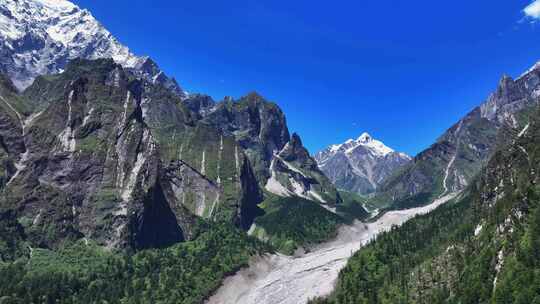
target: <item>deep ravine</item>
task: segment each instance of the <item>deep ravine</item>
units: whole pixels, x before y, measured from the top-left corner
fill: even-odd
[[[426,206],[417,208],[388,212],[374,222],[365,224],[357,221],[353,226],[342,227],[335,239],[319,246],[310,252],[297,257],[291,257],[278,254],[261,257],[252,260],[249,267],[226,279],[220,289],[208,300],[206,304],[227,304],[231,303],[246,304],[297,304],[306,303],[309,299],[331,293],[340,270],[346,265],[347,261],[354,253],[380,233],[389,229],[395,225],[400,225],[417,215],[428,213],[456,196],[456,194],[452,193],[438,199]]]

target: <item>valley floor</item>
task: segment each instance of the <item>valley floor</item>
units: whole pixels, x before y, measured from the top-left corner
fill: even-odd
[[[252,260],[249,267],[226,279],[220,289],[208,300],[206,304],[227,304],[231,303],[246,304],[293,304],[306,303],[309,299],[319,296],[324,296],[331,293],[340,270],[346,265],[348,259],[358,250],[380,233],[388,230],[395,225],[400,225],[417,215],[428,213],[456,196],[456,194],[449,194],[424,207],[388,212],[372,223],[362,223],[357,221],[354,225],[341,227],[337,238],[319,246],[304,254],[293,257],[278,254],[261,257]]]

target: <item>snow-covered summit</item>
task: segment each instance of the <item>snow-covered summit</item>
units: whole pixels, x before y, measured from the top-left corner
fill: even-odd
[[[382,142],[373,138],[373,137],[366,132],[363,132],[356,140],[350,139],[341,144],[336,144],[331,146],[327,149],[321,152],[330,152],[330,154],[334,154],[340,152],[351,153],[359,147],[365,147],[378,156],[385,156],[395,151],[387,146]]]
[[[61,72],[70,60],[76,58],[92,59],[105,58],[111,58],[126,68],[130,69],[151,81],[157,81],[174,90],[180,95],[185,95],[174,79],[164,77],[163,73],[151,59],[134,55],[127,47],[123,45],[87,11],[66,0],[0,0],[0,68],[0,72],[7,74],[19,89],[23,89],[29,86],[36,76]]]
[[[363,194],[373,192],[383,180],[387,177],[396,169],[411,160],[411,157],[403,153],[396,152],[382,142],[374,138],[369,134],[364,132],[356,139],[349,139],[341,144],[335,144],[316,154],[315,158],[320,168],[334,183],[339,188]]]
[[[379,155],[385,156],[393,152],[395,152],[394,150],[386,146],[383,142],[373,139],[368,133],[364,132],[356,141],[359,145],[363,145],[370,148],[376,153],[381,154]]]
[[[523,78],[532,72],[540,69],[540,61],[538,61],[525,72],[520,75],[517,79],[519,79]]]

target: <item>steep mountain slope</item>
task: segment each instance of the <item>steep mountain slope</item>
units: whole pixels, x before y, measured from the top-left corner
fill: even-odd
[[[398,207],[404,207],[424,204],[444,194],[462,190],[468,185],[493,153],[499,141],[506,141],[505,136],[498,136],[501,130],[524,127],[527,122],[523,119],[533,107],[538,103],[540,90],[540,69],[533,68],[515,81],[506,75],[502,78],[495,92],[481,105],[473,110],[441,136],[431,147],[420,153],[407,165],[385,181],[379,190],[377,197],[374,201],[384,205],[392,204]]]
[[[41,77],[22,94],[17,94],[9,84],[0,90],[0,120],[4,126],[0,135],[3,153],[3,182],[0,186],[2,210],[15,212],[26,233],[36,246],[54,247],[67,239],[89,238],[109,247],[158,247],[191,238],[197,216],[213,220],[230,222],[248,229],[258,211],[257,204],[263,199],[248,159],[233,139],[197,122],[190,111],[184,108],[180,98],[167,89],[133,77],[111,60],[88,61],[76,60],[67,66],[66,72],[53,76]],[[31,112],[36,96],[46,101],[38,112]]]
[[[256,93],[251,93],[237,101],[228,98],[210,109],[206,109],[203,117],[202,122],[222,131],[226,135],[234,137],[238,143],[245,151],[254,169],[255,174],[261,186],[269,192],[282,197],[298,196],[324,204],[332,206],[342,202],[335,188],[325,175],[320,171],[314,160],[303,146],[300,137],[296,134],[290,135],[287,126],[285,116],[276,104],[267,101],[261,96]],[[189,104],[197,104],[188,100]]]
[[[88,238],[108,247],[125,248],[161,247],[180,241],[192,239],[194,227],[200,219],[230,223],[247,230],[263,212],[257,205],[262,202],[265,186],[273,175],[275,183],[287,191],[286,196],[298,196],[332,206],[340,202],[339,194],[309,156],[297,135],[290,137],[283,112],[277,106],[254,93],[235,101],[229,98],[217,104],[208,96],[196,94],[188,96],[149,59],[135,56],[86,11],[65,0],[7,0],[0,3],[0,71],[6,74],[0,80],[0,144],[0,207],[23,224],[22,228],[33,245],[53,248],[68,239]]]
[[[288,237],[284,251],[323,240],[334,234],[342,218],[326,209],[340,202],[339,194],[318,168],[297,135],[290,136],[280,108],[253,93],[235,102],[231,100],[216,104],[205,96],[195,95],[183,99],[164,86],[147,81],[138,74],[117,64],[111,59],[89,60],[76,59],[67,65],[64,73],[37,77],[31,86],[19,93],[8,77],[0,76],[0,278],[13,278],[0,284],[0,293],[7,301],[38,302],[44,297],[57,303],[74,303],[73,297],[115,303],[121,300],[151,302],[166,299],[171,302],[199,303],[217,286],[224,276],[246,265],[250,256],[271,249],[245,234],[257,217],[273,238]],[[285,187],[302,183],[305,188],[292,188],[286,199],[263,191],[268,175],[279,176]],[[258,205],[270,195],[276,204],[264,214]],[[282,167],[270,169],[270,164],[278,158]],[[284,222],[276,228],[276,215]],[[225,104],[231,111],[218,112]],[[162,275],[155,277],[155,271],[162,271]],[[260,160],[258,167],[251,164]],[[318,203],[303,198],[314,198]]]
[[[331,207],[340,202],[339,194],[317,167],[297,135],[289,136],[284,116],[279,108],[254,93],[236,102],[228,101],[213,106],[206,116],[190,110],[190,101],[186,103],[169,89],[142,79],[109,59],[95,61],[73,60],[62,74],[38,77],[30,87],[20,94],[5,76],[0,91],[0,122],[3,127],[0,133],[2,169],[0,207],[21,222],[25,233],[34,246],[55,247],[67,240],[83,238],[95,240],[101,245],[117,248],[135,248],[158,247],[193,238],[193,230],[199,218],[233,224],[247,230],[263,212],[257,205],[263,201],[263,190],[270,174],[287,192],[285,196],[300,196]],[[230,112],[221,112],[222,107],[230,108]]]
[[[381,142],[372,138],[368,133],[364,133],[356,140],[350,139],[342,144],[331,146],[322,151],[318,152],[315,156],[316,161],[321,169],[330,179],[337,188],[360,194],[368,194],[374,192],[384,180],[388,177],[395,171],[412,159],[409,156],[403,153],[396,152],[386,146]]]
[[[111,58],[124,67],[132,70],[141,77],[155,83],[159,83],[173,91],[180,96],[184,97],[185,93],[178,85],[175,80],[167,77],[149,57],[138,57],[131,53],[129,49],[120,43],[86,10],[82,10],[72,3],[65,0],[2,0],[0,4],[0,72],[9,76],[17,88],[21,90],[29,86],[36,76],[57,73],[63,71],[70,60],[77,58],[91,59],[106,58]]]
[[[537,303],[540,299],[540,233],[540,192],[537,173],[540,168],[540,108],[536,108],[524,128],[505,131],[504,136],[511,140],[497,146],[496,151],[479,176],[473,180],[459,199],[427,215],[416,218],[403,226],[385,234],[376,241],[355,254],[341,274],[335,293],[328,300],[317,300],[313,303]]]

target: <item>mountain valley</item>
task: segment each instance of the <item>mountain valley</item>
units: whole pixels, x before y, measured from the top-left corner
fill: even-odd
[[[538,186],[540,139],[540,63],[515,79],[504,75],[491,95],[442,134],[430,147],[413,157],[393,149],[366,133],[311,155],[300,134],[291,131],[282,107],[257,92],[215,100],[208,95],[186,91],[149,57],[135,55],[86,10],[67,0],[0,0],[0,303],[205,303],[209,304],[388,303],[540,303],[540,190]]]

